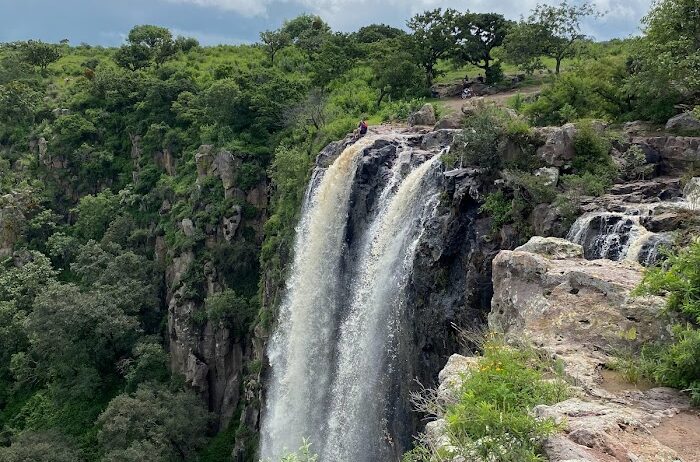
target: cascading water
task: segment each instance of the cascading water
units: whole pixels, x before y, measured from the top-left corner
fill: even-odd
[[[297,233],[295,256],[276,330],[269,344],[268,355],[272,369],[261,431],[261,457],[273,460],[301,445],[303,438],[308,438],[321,461],[374,461],[391,460],[390,433],[385,427],[385,404],[395,352],[395,341],[401,328],[405,303],[404,289],[410,277],[415,250],[425,223],[432,215],[438,203],[437,182],[426,179],[436,177],[438,155],[426,160],[426,152],[415,153],[398,139],[397,153],[388,159],[392,166],[372,206],[368,224],[349,249],[345,240],[352,185],[363,150],[373,141],[366,137],[359,143],[346,148],[325,172],[318,172],[309,187]]]

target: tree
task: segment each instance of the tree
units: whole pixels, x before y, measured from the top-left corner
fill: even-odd
[[[531,13],[527,21],[523,21],[516,30],[518,35],[509,38],[506,42],[506,51],[508,56],[513,57],[521,63],[535,60],[541,56],[552,57],[556,61],[555,73],[559,75],[562,60],[576,55],[576,45],[586,37],[581,31],[581,21],[586,17],[591,16],[598,17],[602,15],[592,3],[583,3],[579,5],[570,5],[565,1],[557,5],[539,4]]]
[[[7,124],[16,124],[32,122],[41,100],[40,94],[27,84],[21,81],[12,81],[0,86],[0,122]]]
[[[629,65],[632,76],[629,82],[629,88],[639,99],[639,107],[644,108],[653,108],[653,112],[645,111],[647,115],[661,122],[673,114],[673,105],[678,102],[697,103],[700,93],[700,4],[695,0],[663,0],[654,4],[648,15],[643,18],[645,36],[639,41]]]
[[[200,399],[191,392],[181,391],[172,392],[160,384],[143,384],[132,394],[122,394],[113,399],[98,419],[98,441],[106,454],[105,461],[151,461],[174,460],[181,461],[194,460],[197,450],[206,442],[206,433],[210,418]]]
[[[330,27],[319,16],[304,14],[285,22],[279,32],[289,38],[293,44],[306,53],[308,58],[313,59],[314,55],[320,48],[324,40],[326,40],[331,32]]]
[[[374,24],[362,27],[356,32],[352,34],[353,38],[359,43],[368,44],[378,42],[382,40],[404,37],[407,34],[403,30],[390,26],[382,24]]]
[[[127,38],[127,45],[122,46],[115,55],[114,60],[121,66],[133,70],[147,67],[153,64],[157,68],[170,59],[180,50],[187,51],[198,46],[198,42],[194,39],[179,37],[175,40],[167,28],[151,25],[139,25],[131,29]]]
[[[492,70],[491,63],[494,59],[491,55],[492,50],[502,44],[512,24],[501,15],[492,13],[473,13],[467,12],[462,14],[456,14],[454,19],[456,46],[453,52],[454,59],[458,62],[464,62],[472,64],[484,70],[487,83],[494,83],[497,79]]]
[[[413,32],[412,36],[415,49],[415,58],[424,70],[428,87],[431,86],[437,73],[435,67],[439,60],[449,55],[455,46],[453,32],[456,12],[450,8],[442,12],[440,8],[415,15],[408,21],[407,25]]]
[[[9,447],[0,447],[0,460],[7,462],[29,462],[33,461],[52,462],[78,462],[83,460],[78,450],[74,448],[65,436],[56,431],[52,431],[36,432],[26,431],[17,436]]]
[[[378,90],[377,108],[385,97],[399,98],[416,95],[422,88],[421,70],[415,62],[412,54],[407,51],[396,41],[386,41],[381,43],[382,47],[377,47],[374,51],[371,65],[373,73],[372,86]]]
[[[260,38],[264,45],[265,50],[270,59],[270,63],[274,65],[274,60],[276,53],[291,44],[291,37],[287,33],[282,30],[271,31],[271,29],[260,33]]]
[[[18,49],[21,59],[28,64],[39,67],[42,71],[46,69],[48,65],[58,60],[61,56],[60,50],[58,46],[40,41],[29,40],[29,41],[20,43]]]

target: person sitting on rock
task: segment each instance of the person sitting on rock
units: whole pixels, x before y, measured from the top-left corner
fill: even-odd
[[[360,122],[358,126],[359,134],[360,137],[366,135],[368,129],[368,125],[365,119],[363,118]]]

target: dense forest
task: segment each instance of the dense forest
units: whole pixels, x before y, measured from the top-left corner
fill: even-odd
[[[597,118],[618,124],[639,119],[659,123],[700,103],[700,7],[696,0],[662,0],[643,19],[643,36],[599,42],[581,32],[583,22],[604,15],[590,4],[540,5],[518,22],[500,15],[437,9],[410,17],[404,30],[375,23],[350,34],[333,31],[320,17],[304,14],[260,35],[259,44],[203,47],[194,38],[176,37],[167,29],[151,25],[134,26],[122,47],[110,48],[33,40],[0,44],[0,459],[10,461],[228,461],[236,444],[248,460],[255,459],[255,431],[241,418],[243,404],[224,422],[184,379],[172,371],[168,335],[168,301],[174,294],[204,308],[191,314],[193,330],[208,323],[226,325],[235,341],[244,344],[273,325],[278,294],[264,293],[264,287],[282,287],[301,204],[315,155],[330,142],[345,137],[364,118],[372,124],[401,122],[428,101],[443,111],[430,88],[475,76],[493,88],[542,85],[538,98],[514,97],[510,104],[530,125],[552,125]],[[682,288],[660,270],[645,290],[680,290],[676,304],[688,318],[680,349],[698,351],[697,267]],[[173,259],[186,254],[202,264],[180,276],[175,289],[167,283]],[[681,273],[698,260],[697,246],[673,260],[672,272]],[[697,389],[697,358],[673,385]],[[575,180],[605,189],[600,170],[593,169]],[[507,220],[495,195],[483,210]],[[246,361],[244,376],[260,375],[260,360]],[[249,402],[256,399],[242,384],[240,392]],[[201,269],[212,261],[216,277]],[[221,236],[222,222],[234,230]],[[224,176],[221,161],[233,164]],[[206,288],[215,279],[216,294]]]

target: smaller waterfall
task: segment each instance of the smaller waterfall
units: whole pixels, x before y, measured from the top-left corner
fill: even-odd
[[[585,259],[601,259],[636,261],[646,266],[653,265],[660,257],[660,248],[671,243],[671,236],[667,233],[654,233],[647,230],[641,223],[641,218],[653,212],[653,208],[641,207],[622,212],[590,212],[579,217],[573,225],[567,237],[570,241],[582,245]]]

